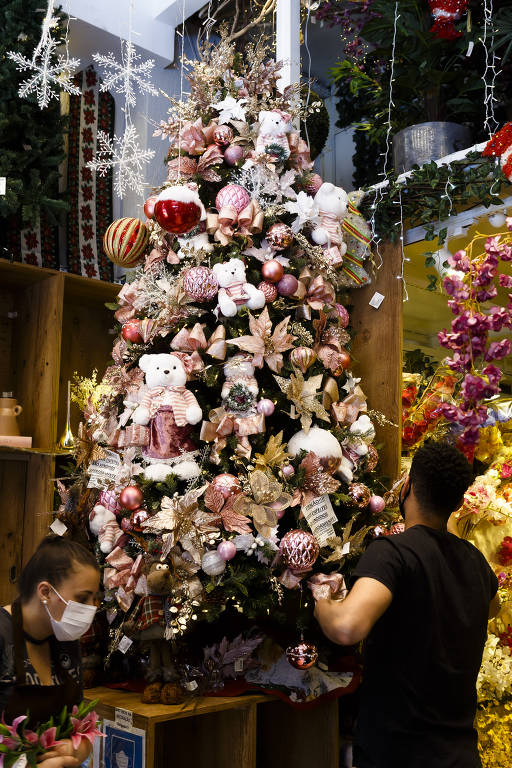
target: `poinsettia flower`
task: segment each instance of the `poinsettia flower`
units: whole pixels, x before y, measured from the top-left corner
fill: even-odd
[[[318,206],[313,197],[309,196],[306,192],[300,190],[295,201],[286,202],[283,207],[290,213],[295,215],[296,217],[291,226],[294,233],[298,232],[303,228],[305,224],[320,224],[319,210]]]
[[[93,746],[96,737],[102,735],[101,731],[96,728],[98,721],[98,717],[95,711],[92,711],[83,718],[80,719],[76,717],[71,716],[71,721],[73,729],[70,738],[72,743],[73,749],[77,750],[83,739],[87,739]],[[73,715],[78,714],[78,709],[75,704],[73,708]]]
[[[249,312],[249,327],[252,335],[242,336],[236,339],[232,339],[228,342],[253,355],[253,365],[258,368],[262,368],[265,362],[272,371],[279,373],[283,365],[283,358],[282,353],[292,348],[295,337],[286,332],[290,318],[286,318],[279,323],[272,333],[272,325],[267,306],[263,311],[257,319]]]
[[[291,260],[275,252],[267,240],[263,239],[259,248],[254,246],[246,249],[243,252],[244,255],[248,255],[256,259],[261,262],[265,262],[271,260],[275,260],[282,264],[283,267],[288,267]]]
[[[245,98],[237,100],[232,96],[228,95],[225,99],[217,103],[209,105],[220,113],[218,120],[219,124],[224,124],[229,122],[232,120],[239,120],[245,122],[245,112],[244,105],[248,102]]]

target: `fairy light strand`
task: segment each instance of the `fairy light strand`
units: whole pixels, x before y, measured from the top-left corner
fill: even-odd
[[[309,27],[311,12],[311,4],[312,0],[308,0],[307,15],[305,25],[304,40],[304,44],[308,59],[308,88],[306,100],[306,117],[304,121],[304,127],[306,139],[306,142],[309,146],[309,137],[307,123],[307,116],[311,94],[311,79],[312,59],[309,47],[308,40]]]
[[[181,158],[182,131],[183,115],[184,78],[184,57],[185,35],[185,0],[182,0],[182,6],[181,8],[182,12],[181,45],[180,70],[180,97],[179,120],[178,152],[178,158]],[[178,161],[178,179],[177,177],[178,184],[181,180],[181,160]],[[210,7],[209,5],[208,16],[210,11]]]
[[[409,298],[405,276],[405,261],[410,260],[405,257],[404,242],[404,222],[403,217],[402,194],[401,188],[399,191],[399,198],[398,202],[400,209],[400,236],[401,258],[401,269],[400,274],[395,277],[402,282],[403,290],[403,303],[407,302]]]
[[[496,79],[501,70],[497,70],[496,66],[500,59],[496,55],[494,49],[494,35],[493,12],[493,0],[484,0],[484,31],[483,36],[480,40],[484,48],[485,54],[485,68],[481,78],[484,84],[484,96],[485,114],[484,129],[490,137],[497,129],[499,124],[495,117],[494,110],[496,99],[494,94]],[[488,38],[489,30],[491,31],[490,39],[491,55],[488,45]]]

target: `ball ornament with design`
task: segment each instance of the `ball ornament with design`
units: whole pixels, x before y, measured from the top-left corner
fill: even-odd
[[[257,288],[262,291],[265,297],[265,303],[269,304],[276,300],[278,295],[278,291],[276,285],[272,282],[265,280],[258,284]]]
[[[107,229],[103,238],[103,248],[106,255],[114,264],[124,268],[133,268],[143,260],[149,240],[149,231],[141,219],[125,217],[114,221]]]
[[[286,224],[282,222],[277,222],[271,225],[266,234],[266,239],[274,250],[279,251],[284,250],[292,244],[294,238],[292,229]]]
[[[196,266],[186,270],[183,275],[183,289],[187,295],[196,301],[200,302],[206,302],[214,299],[218,292],[219,287],[218,280],[213,270],[205,266]]]
[[[217,193],[215,204],[218,211],[226,207],[233,208],[238,214],[246,208],[251,199],[247,190],[240,185],[232,183],[225,186]]]
[[[290,531],[284,535],[280,543],[279,552],[286,565],[292,570],[303,571],[309,570],[315,562],[319,553],[319,546],[317,541],[313,534],[307,531],[297,529]]]
[[[285,654],[290,665],[299,670],[306,670],[313,666],[318,659],[318,653],[315,645],[307,643],[303,640],[296,645],[287,648]]]

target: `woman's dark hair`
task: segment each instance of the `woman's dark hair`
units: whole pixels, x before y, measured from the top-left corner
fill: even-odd
[[[22,602],[27,602],[33,595],[39,583],[46,580],[55,587],[59,586],[69,575],[73,571],[75,562],[99,570],[98,564],[93,554],[81,544],[57,535],[51,535],[44,538],[21,572],[18,584],[19,593]]]
[[[472,481],[472,468],[462,453],[449,443],[432,441],[424,444],[415,454],[412,461],[410,472],[410,482],[417,501],[423,511],[431,513],[447,519],[462,503],[464,494]]]

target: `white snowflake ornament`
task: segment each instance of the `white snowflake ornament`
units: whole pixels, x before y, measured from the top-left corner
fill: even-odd
[[[115,136],[111,138],[108,134],[102,131],[98,132],[98,148],[95,159],[87,164],[89,168],[104,176],[110,168],[115,169],[114,188],[117,195],[122,199],[128,189],[140,195],[144,195],[144,185],[143,166],[151,160],[156,153],[152,150],[145,150],[140,147],[139,140],[135,127],[130,124],[126,128],[122,137]]]
[[[20,53],[13,51],[7,52],[7,56],[16,64],[17,70],[23,72],[32,70],[33,74],[26,80],[22,82],[17,94],[23,99],[35,93],[40,109],[47,108],[52,98],[58,99],[61,89],[73,95],[80,95],[80,89],[72,82],[76,70],[80,64],[80,59],[67,58],[62,55],[55,56],[57,45],[53,38],[48,38],[46,45],[42,48],[39,54],[30,59]]]
[[[106,56],[98,53],[93,54],[93,59],[98,66],[103,68],[103,81],[100,85],[100,91],[109,91],[113,90],[125,96],[126,103],[133,108],[136,104],[136,96],[135,91],[136,87],[141,94],[146,93],[158,96],[158,92],[150,80],[151,71],[155,63],[153,59],[142,61],[133,44],[129,41],[121,40],[121,62],[118,62],[111,51]]]

